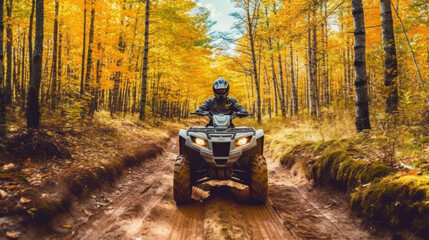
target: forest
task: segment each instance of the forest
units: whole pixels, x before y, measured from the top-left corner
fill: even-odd
[[[231,0],[230,16],[234,18],[231,29],[216,32],[212,28],[216,23],[209,8],[197,0],[0,0],[0,215],[12,218],[0,232],[9,238],[32,239],[43,236],[90,239],[112,237],[95,231],[94,235],[72,235],[85,224],[70,217],[59,225],[65,231],[25,229],[33,219],[51,219],[64,211],[72,212],[74,202],[81,202],[84,196],[91,198],[102,186],[132,172],[150,159],[178,154],[176,140],[180,128],[206,124],[200,119],[190,115],[204,100],[213,96],[212,83],[221,76],[230,83],[230,96],[236,98],[253,116],[236,122],[265,130],[265,153],[269,164],[280,164],[272,171],[280,174],[287,170],[286,181],[299,189],[297,181],[292,175],[302,176],[299,184],[332,185],[344,192],[327,194],[340,195],[347,205],[376,230],[363,238],[382,239],[399,236],[403,239],[422,239],[429,234],[429,70],[429,1],[415,0]],[[158,235],[153,231],[137,231],[122,237],[129,239],[141,236],[145,239],[188,239],[181,235]],[[216,239],[251,239],[260,235],[243,230],[240,234],[221,231]],[[320,238],[353,239],[364,230],[354,225],[351,237],[340,231],[329,237],[320,226]],[[318,238],[305,229],[303,221],[289,239]],[[279,186],[269,180],[271,191],[268,198],[281,200]],[[85,205],[83,215],[97,224],[96,212]],[[204,233],[216,231],[209,227],[221,224],[210,218]],[[329,202],[321,214],[335,214]],[[289,219],[291,226],[300,219]]]

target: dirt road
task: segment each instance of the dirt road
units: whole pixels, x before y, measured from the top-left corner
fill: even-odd
[[[256,206],[247,202],[248,192],[247,187],[232,183],[222,186],[219,181],[193,188],[193,202],[185,206],[176,206],[172,196],[173,168],[177,150],[176,142],[172,141],[167,146],[166,152],[158,158],[145,161],[142,166],[134,169],[112,186],[94,193],[90,199],[74,203],[70,211],[54,219],[50,227],[43,228],[35,227],[28,228],[24,238],[71,239],[235,239],[383,239],[383,237],[372,235],[349,210],[344,198],[325,189],[313,189],[309,183],[294,170],[287,171],[269,159],[269,198],[264,206]]]

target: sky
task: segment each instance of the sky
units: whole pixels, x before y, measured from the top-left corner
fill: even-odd
[[[213,31],[223,31],[221,32],[229,31],[232,26],[234,21],[233,17],[228,14],[232,13],[234,10],[234,4],[230,1],[232,0],[199,0],[198,6],[199,5],[203,6],[206,8],[211,12],[210,17],[211,21],[216,21],[216,23],[212,28]]]
[[[235,20],[230,14],[235,11],[237,11],[234,7],[234,3],[230,0],[196,0],[198,5],[207,8],[210,12],[210,20],[216,22],[211,28],[211,32],[215,37],[217,32],[232,32],[231,29]],[[235,45],[215,38],[212,43],[215,45],[221,44],[224,49],[224,52],[229,53],[234,53]]]

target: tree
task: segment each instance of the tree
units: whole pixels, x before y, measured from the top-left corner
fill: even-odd
[[[84,0],[84,11],[83,30],[83,42],[82,47],[81,66],[81,75],[80,92],[81,96],[84,92],[85,89],[86,91],[87,84],[85,81],[84,75],[85,71],[85,64],[86,46],[86,21],[87,7],[86,0]]]
[[[144,121],[145,117],[145,109],[146,105],[147,89],[148,65],[149,43],[149,28],[150,6],[150,0],[146,0],[145,24],[144,41],[144,47],[143,58],[141,80],[142,81],[141,88],[142,86],[140,105],[140,112],[139,119]]]
[[[261,4],[260,0],[242,0],[240,6],[245,12],[245,24],[247,28],[248,39],[250,44],[251,55],[252,67],[252,76],[255,84],[257,100],[257,122],[260,123],[262,122],[261,103],[260,89],[260,85],[258,75],[257,63],[255,45],[256,35],[256,31],[258,26],[259,20],[260,4]]]
[[[56,108],[57,96],[57,90],[58,62],[58,20],[59,4],[59,0],[55,0],[55,16],[54,23],[53,38],[54,44],[53,48],[52,65],[52,91],[51,89],[52,94],[52,98],[51,107],[54,112]]]
[[[318,102],[317,74],[317,27],[315,24],[312,29],[308,28],[308,36],[309,68],[309,111],[311,116],[319,115]],[[315,11],[316,6],[313,6],[313,19],[315,19],[316,13],[316,9]]]
[[[4,136],[5,135],[7,130],[6,125],[6,107],[4,91],[4,53],[3,44],[4,38],[3,34],[4,30],[3,12],[4,6],[4,1],[0,1],[0,136]]]
[[[12,79],[12,59],[13,61],[12,52],[13,39],[12,30],[12,14],[13,0],[7,0],[6,7],[7,11],[7,24],[6,33],[7,37],[6,44],[7,64],[6,77],[6,87],[5,91],[6,105],[8,105],[12,103],[12,83],[11,85]]]
[[[39,97],[40,87],[42,72],[43,49],[44,29],[44,0],[36,0],[36,26],[35,45],[33,57],[32,61],[33,65],[32,76],[31,74],[28,93],[27,113],[26,111],[27,123],[27,127],[31,129],[35,128],[35,129],[39,128],[40,120]]]
[[[34,18],[35,4],[35,0],[32,0],[31,12],[29,22],[28,42],[29,68],[29,74],[31,78],[32,72],[33,63],[32,65],[33,54],[33,29],[34,23],[33,25]]]
[[[365,129],[370,129],[369,114],[368,106],[367,85],[366,63],[365,58],[365,52],[366,36],[365,29],[364,12],[362,2],[362,0],[352,0],[353,15],[355,30],[354,29],[355,45],[355,54],[354,65],[355,71],[356,105],[356,128],[358,132],[359,132]]]
[[[293,48],[291,44],[290,47],[290,66],[291,84],[291,115],[295,115],[298,114],[298,93],[297,80],[295,80],[294,65],[293,52]]]
[[[91,3],[91,7],[90,26],[89,31],[88,48],[87,63],[86,67],[87,67],[86,71],[85,82],[85,89],[88,90],[89,88],[89,84],[91,81],[92,62],[93,54],[93,45],[94,31],[95,11],[95,5],[94,0],[92,0]]]
[[[380,0],[380,7],[382,22],[382,35],[385,55],[384,74],[384,83],[388,90],[388,95],[386,101],[386,113],[392,113],[397,110],[398,106],[398,96],[397,75],[398,77],[397,68],[397,62],[396,47],[394,35],[393,25],[393,21],[390,3],[390,0]]]

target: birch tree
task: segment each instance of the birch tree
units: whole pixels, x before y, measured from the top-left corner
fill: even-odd
[[[366,36],[365,29],[364,12],[362,2],[362,0],[352,0],[352,4],[354,24],[355,28],[354,32],[355,42],[355,53],[354,64],[355,74],[356,108],[356,128],[358,132],[359,132],[365,129],[370,129],[369,114],[368,106],[367,85],[366,63],[365,56],[365,46],[366,42],[365,40]]]

